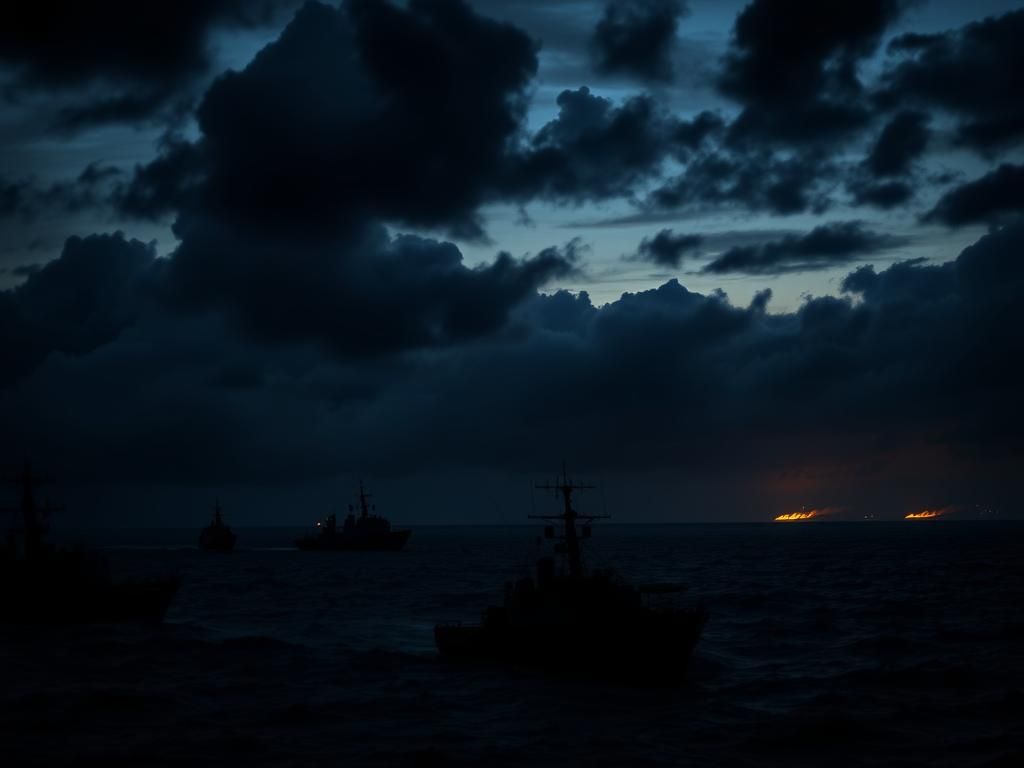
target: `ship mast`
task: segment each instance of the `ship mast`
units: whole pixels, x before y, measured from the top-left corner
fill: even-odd
[[[372,496],[365,492],[362,480],[360,478],[360,490],[359,494],[360,500],[361,517],[366,518],[369,514],[369,508],[366,500]]]
[[[37,505],[34,495],[34,487],[45,482],[44,478],[33,473],[30,462],[26,460],[23,470],[18,474],[17,479],[21,487],[21,498],[20,509],[25,540],[25,558],[31,558],[41,553],[43,546],[43,541],[47,528],[45,517],[51,512],[60,511],[59,507],[48,504],[41,506]]]
[[[562,474],[554,484],[548,483],[535,485],[537,489],[556,491],[562,495],[563,503],[563,511],[556,515],[529,515],[528,519],[560,520],[563,526],[562,541],[559,549],[566,554],[570,576],[574,578],[582,577],[584,573],[580,544],[580,537],[576,527],[577,520],[588,523],[596,519],[608,518],[608,515],[582,515],[576,511],[572,503],[572,493],[576,490],[592,489],[596,486],[574,483],[569,479],[563,462]]]

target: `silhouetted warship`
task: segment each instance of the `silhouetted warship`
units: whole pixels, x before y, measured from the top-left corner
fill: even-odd
[[[349,506],[350,512],[339,532],[337,525],[336,515],[332,513],[325,520],[316,522],[316,535],[296,539],[296,546],[301,550],[338,551],[397,551],[403,549],[411,534],[411,529],[392,530],[390,522],[386,519],[372,513],[367,501],[370,496],[365,491],[360,481],[359,500],[360,512],[358,517],[354,514],[353,507]]]
[[[0,558],[0,623],[26,623],[59,624],[67,623],[160,622],[180,584],[175,577],[146,581],[115,581],[111,578],[105,558],[88,552],[58,549],[46,540],[48,527],[44,517],[58,508],[51,506],[37,506],[32,488],[38,480],[27,463],[19,478],[21,486],[20,523],[10,530]]]
[[[555,673],[588,678],[622,679],[640,682],[671,683],[682,679],[707,617],[704,607],[685,607],[664,602],[667,595],[677,595],[685,589],[678,584],[655,584],[633,587],[616,578],[610,570],[584,569],[580,540],[591,536],[591,522],[606,515],[580,515],[573,506],[572,492],[594,486],[572,484],[564,471],[557,483],[536,486],[561,493],[564,509],[559,515],[529,516],[534,519],[557,520],[562,524],[560,533],[553,524],[545,527],[545,538],[556,539],[555,551],[563,560],[559,573],[552,557],[538,559],[536,580],[528,576],[505,586],[504,605],[487,607],[479,625],[445,624],[435,626],[435,641],[441,656],[453,659],[485,659],[538,666]]]
[[[199,547],[204,550],[225,552],[232,551],[236,541],[236,537],[230,527],[225,524],[222,517],[219,499],[216,499],[213,518],[210,524],[202,531],[199,541]]]

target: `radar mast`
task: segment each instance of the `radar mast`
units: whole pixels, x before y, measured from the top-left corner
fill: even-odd
[[[558,515],[529,515],[528,519],[559,520],[562,524],[562,534],[556,537],[552,526],[545,529],[546,538],[560,538],[555,551],[565,554],[568,566],[569,575],[574,578],[582,578],[585,574],[585,569],[583,564],[580,543],[580,533],[576,527],[577,521],[583,521],[583,538],[589,537],[589,523],[594,520],[608,518],[608,515],[600,515],[580,514],[572,504],[572,495],[574,491],[592,489],[596,486],[572,482],[568,475],[563,461],[562,473],[555,482],[535,485],[536,489],[557,491],[563,497],[563,511]]]

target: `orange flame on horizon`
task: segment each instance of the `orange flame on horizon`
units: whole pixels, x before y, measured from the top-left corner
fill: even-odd
[[[946,509],[926,509],[919,512],[909,513],[903,517],[907,520],[928,519],[933,519],[941,516],[945,513]]]
[[[775,517],[773,521],[780,522],[790,522],[810,519],[816,516],[816,513],[812,511],[804,513],[800,512],[781,514]]]
[[[774,519],[775,522],[794,522],[812,519],[823,514],[820,510],[812,509],[813,510],[788,513],[778,515]]]

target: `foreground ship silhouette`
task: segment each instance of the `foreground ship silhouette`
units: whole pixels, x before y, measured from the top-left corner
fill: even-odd
[[[562,478],[554,484],[537,487],[560,492],[564,508],[560,515],[529,517],[560,521],[560,534],[550,525],[545,528],[545,537],[559,539],[554,551],[564,557],[562,572],[556,572],[555,560],[546,557],[538,560],[536,580],[527,577],[506,585],[503,606],[488,606],[479,625],[436,625],[435,640],[441,656],[454,659],[486,659],[539,666],[556,673],[591,678],[609,678],[651,683],[672,683],[682,679],[707,617],[704,608],[661,604],[670,595],[682,592],[682,586],[661,584],[634,587],[617,580],[610,570],[585,570],[579,540],[590,536],[592,520],[605,516],[579,514],[572,504],[573,491],[593,487],[571,483],[563,470]]]
[[[390,522],[384,518],[373,514],[367,502],[370,495],[366,493],[360,480],[359,500],[360,510],[358,518],[352,513],[352,506],[340,532],[337,526],[336,515],[332,513],[323,521],[317,521],[317,531],[315,535],[300,538],[296,540],[296,546],[301,550],[342,551],[395,551],[403,549],[411,534],[410,529],[392,530]]]
[[[20,523],[10,530],[0,558],[0,623],[36,623],[43,624],[124,622],[129,621],[160,622],[180,584],[176,578],[141,581],[115,581],[110,577],[106,560],[101,556],[81,551],[60,550],[47,541],[46,515],[57,508],[49,506],[37,506],[32,489],[38,481],[27,462],[19,478],[21,488]]]
[[[219,499],[216,499],[213,518],[210,524],[202,531],[199,541],[199,546],[202,550],[227,552],[232,551],[236,541],[236,537],[229,526],[225,524],[222,517]]]

